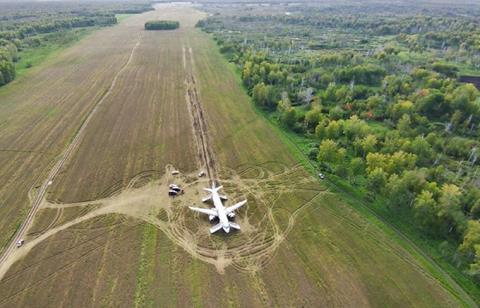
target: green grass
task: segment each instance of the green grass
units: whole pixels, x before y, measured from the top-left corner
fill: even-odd
[[[398,236],[397,232],[392,232],[392,226],[396,229],[410,240],[437,263],[440,267],[452,277],[462,288],[478,302],[480,301],[480,289],[473,279],[462,273],[463,268],[457,268],[450,262],[445,257],[440,249],[440,245],[445,249],[449,250],[451,256],[455,253],[455,247],[449,243],[446,246],[444,241],[437,240],[424,236],[421,231],[412,223],[412,216],[410,212],[404,209],[400,209],[392,210],[386,207],[387,200],[379,196],[374,202],[368,202],[366,197],[367,191],[360,187],[353,186],[346,180],[333,175],[329,175],[329,188],[337,193],[351,206],[361,213],[378,227],[398,240],[398,243],[411,252],[425,266],[453,293],[458,293],[449,287],[450,283],[446,281],[444,275],[429,264],[430,262],[413,250],[411,246]],[[258,112],[268,119],[269,121],[283,137],[282,139],[291,150],[297,153],[296,157],[303,156],[299,160],[304,166],[308,170],[315,176],[319,173],[319,167],[317,162],[311,160],[306,156],[311,143],[317,140],[299,135],[289,130],[281,128],[276,118],[270,114],[259,110]],[[384,127],[378,127],[378,129],[388,129]],[[380,220],[385,223],[380,223]]]
[[[457,268],[445,258],[440,249],[441,243],[444,249],[449,250],[451,256],[456,251],[452,244],[444,245],[444,241],[437,240],[426,237],[422,233],[412,222],[412,214],[404,209],[391,210],[386,207],[387,202],[384,198],[378,197],[374,202],[368,202],[366,197],[367,191],[361,188],[352,186],[347,180],[338,177],[334,175],[328,175],[329,180],[326,182],[331,190],[339,194],[345,202],[358,211],[371,222],[395,239],[401,246],[407,250],[425,267],[451,292],[458,298],[462,300],[461,296],[451,285],[441,271],[440,271],[428,260],[417,251],[396,232],[393,231],[392,227],[397,230],[431,258],[467,292],[476,302],[480,302],[480,289],[473,279],[462,273],[463,268]],[[295,156],[304,156],[300,161],[315,177],[319,171],[317,163],[308,159],[306,154],[310,144],[315,141],[280,127],[276,118],[266,112],[260,111],[277,129],[284,137],[285,144],[291,149],[296,152],[302,152]]]
[[[459,75],[462,76],[462,75],[467,76],[475,76],[480,77],[480,70],[475,68],[472,66],[465,64],[460,64],[450,63],[452,64],[456,64],[459,69]]]
[[[439,248],[441,242],[427,238],[411,222],[411,215],[405,212],[391,211],[385,206],[386,200],[380,198],[372,202],[368,202],[365,197],[367,192],[363,189],[352,186],[349,182],[333,175],[328,175],[329,180],[323,183],[329,186],[330,190],[338,194],[343,201],[358,212],[371,223],[383,231],[398,244],[406,250],[448,290],[467,307],[469,303],[464,299],[458,289],[453,286],[445,272],[477,302],[480,301],[480,290],[473,280],[462,273],[462,269],[456,268],[444,258]],[[318,163],[309,159],[307,155],[312,143],[319,141],[317,140],[299,135],[287,129],[281,127],[274,113],[269,113],[256,107],[254,112],[263,117],[269,125],[278,135],[295,159],[299,162],[315,177],[320,170]],[[240,72],[236,66],[230,63],[229,68],[240,80]],[[374,126],[374,130],[385,131],[389,128],[379,124]],[[436,266],[428,257],[432,259],[441,269]],[[449,249],[454,250],[451,246]]]
[[[38,37],[43,43],[37,47],[26,48],[19,52],[19,60],[16,64],[16,78],[20,78],[28,72],[47,60],[53,58],[65,49],[71,46],[98,28],[94,28],[78,29],[53,33],[44,35],[39,35]]]
[[[124,21],[128,18],[134,15],[137,15],[135,14],[116,14],[115,16],[117,20],[118,23],[120,23]]]
[[[135,307],[147,307],[145,306],[154,307],[153,303],[149,300],[148,295],[149,287],[154,279],[154,276],[155,254],[157,242],[157,235],[158,229],[154,225],[146,224],[144,226],[142,243],[139,264],[136,276],[136,286],[134,300]]]

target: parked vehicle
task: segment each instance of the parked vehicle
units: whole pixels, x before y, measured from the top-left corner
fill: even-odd
[[[24,243],[26,241],[24,239],[20,239],[16,244],[17,248],[21,247]]]

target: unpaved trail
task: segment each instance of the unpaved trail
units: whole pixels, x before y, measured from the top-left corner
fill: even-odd
[[[114,77],[109,87],[105,93],[94,106],[85,119],[75,135],[72,141],[60,156],[59,160],[55,164],[33,199],[32,205],[24,221],[16,233],[11,242],[0,258],[0,279],[10,266],[10,262],[6,262],[12,253],[16,248],[16,243],[25,236],[32,223],[35,216],[38,211],[40,206],[46,195],[48,188],[72,154],[81,142],[83,137],[90,122],[99,108],[108,96],[112,93],[112,89],[115,87],[117,80],[122,73],[131,62],[136,50],[140,44],[141,35],[132,49],[128,58],[121,68]]]
[[[185,83],[186,89],[186,99],[191,118],[192,127],[198,152],[198,161],[200,166],[205,169],[208,177],[211,183],[219,182],[217,162],[215,156],[208,132],[208,127],[204,110],[200,101],[197,86],[197,82],[194,73],[194,65],[193,52],[191,47],[188,48],[188,57],[185,46],[183,49],[183,63],[186,75]],[[189,65],[187,61],[187,57],[189,58]]]
[[[281,227],[272,213],[280,194],[297,192],[301,194],[301,188],[289,185],[287,181],[299,167],[292,169],[285,168],[280,174],[273,174],[264,169],[262,178],[242,179],[234,170],[229,170],[230,176],[221,182],[230,187],[236,187],[241,194],[248,193],[251,197],[251,201],[256,201],[261,213],[256,222],[249,221],[248,215],[243,215],[240,223],[248,227],[240,234],[240,238],[231,243],[222,241],[212,245],[208,234],[209,222],[194,218],[194,222],[187,222],[193,216],[187,206],[198,202],[198,198],[209,179],[198,179],[192,182],[193,174],[187,174],[175,177],[175,181],[185,188],[186,193],[177,199],[172,199],[165,193],[165,189],[173,179],[171,173],[173,166],[167,166],[163,175],[159,180],[151,181],[141,187],[135,188],[135,183],[145,177],[149,178],[149,173],[144,173],[132,178],[128,186],[118,194],[106,198],[93,201],[63,204],[49,202],[44,198],[40,204],[40,209],[55,209],[60,210],[77,207],[95,206],[95,209],[60,225],[51,227],[36,237],[25,243],[23,247],[13,250],[0,268],[0,280],[11,277],[4,277],[8,270],[14,263],[27,255],[34,247],[62,231],[97,217],[112,214],[118,214],[151,224],[160,230],[174,243],[183,249],[193,257],[214,266],[220,274],[224,273],[226,267],[231,266],[242,272],[257,272],[267,265],[292,228],[300,211],[309,206],[321,195],[327,192],[320,190],[316,191],[312,198],[294,212],[286,227]],[[275,189],[265,188],[275,183]],[[263,187],[261,194],[257,190],[259,186]],[[286,184],[277,184],[279,179]],[[270,198],[271,193],[276,196]],[[263,168],[258,165],[254,168]]]

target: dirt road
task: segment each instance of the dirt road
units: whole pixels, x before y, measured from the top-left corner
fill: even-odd
[[[80,146],[68,146],[74,153],[62,149],[60,174],[54,167],[46,177],[55,181],[48,191],[31,197],[41,203],[32,230],[40,230],[20,249],[14,250],[3,264],[0,285],[0,306],[128,306],[279,306],[382,306],[386,303],[401,306],[458,306],[458,299],[430,273],[426,265],[414,257],[385,231],[383,224],[376,225],[340,200],[306,172],[275,130],[256,113],[238,78],[232,71],[209,36],[193,27],[203,15],[187,5],[163,7],[155,12],[129,17],[129,27],[116,26],[110,31],[118,37],[129,37],[128,46],[132,48],[137,37],[131,34],[145,33],[141,44],[118,63],[124,71],[115,73],[106,86],[101,108],[84,114],[88,124],[78,125]],[[200,203],[207,182],[220,180],[232,203],[247,197],[249,204],[237,213],[242,232],[209,235],[209,220],[190,211],[187,206]],[[182,27],[171,32],[143,32],[143,22],[152,18],[179,19]],[[185,194],[174,200],[167,195],[168,185],[174,181],[185,188]],[[104,52],[108,58],[123,40],[110,41]],[[102,32],[97,39],[85,44],[98,48],[107,32]],[[198,178],[198,167],[208,172],[208,178]],[[178,177],[171,174],[173,168],[182,170]],[[229,296],[217,297],[219,291]]]
[[[191,46],[187,48],[183,47],[183,61],[186,77],[185,81],[186,89],[186,98],[188,105],[191,118],[193,132],[195,137],[195,141],[198,152],[198,161],[202,169],[205,168],[207,175],[212,185],[214,183],[219,184],[217,161],[215,157],[213,144],[210,141],[210,137],[208,133],[208,127],[205,113],[199,98],[196,80],[194,70],[194,57]],[[188,54],[186,51],[188,48]]]
[[[16,248],[17,242],[25,237],[27,231],[31,225],[38,210],[45,197],[48,187],[52,184],[59,172],[75,150],[80,144],[88,126],[91,120],[100,106],[111,93],[116,84],[118,78],[129,64],[134,56],[136,50],[140,43],[140,38],[130,53],[129,58],[114,77],[108,89],[98,102],[94,106],[87,116],[78,130],[72,141],[64,151],[49,173],[47,177],[35,195],[32,205],[24,222],[23,222],[5,251],[0,258],[0,280],[11,265],[5,262]]]

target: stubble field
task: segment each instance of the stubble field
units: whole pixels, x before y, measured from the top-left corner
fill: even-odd
[[[0,172],[7,181],[1,188],[2,200],[0,227],[12,230],[16,221],[29,206],[29,195],[35,199],[35,191],[30,188],[41,183],[60,154],[74,137],[89,111],[101,102],[82,134],[80,141],[55,178],[28,231],[27,244],[10,255],[0,283],[0,306],[147,306],[386,306],[454,306],[470,304],[457,288],[439,281],[427,261],[411,253],[408,246],[372,218],[367,219],[344,203],[304,170],[277,132],[256,113],[233,70],[221,56],[212,40],[193,26],[204,14],[190,6],[157,6],[156,11],[130,17],[119,25],[94,33],[40,69],[0,91],[0,119],[6,134],[0,135],[0,145],[5,148],[26,149],[33,152],[1,152],[5,160]],[[223,184],[231,203],[246,197],[249,203],[240,210],[237,219],[243,230],[226,236],[222,234],[209,236],[209,220],[188,210],[187,206],[198,203],[209,180],[195,176],[201,170],[208,170],[210,178]],[[154,18],[180,20],[180,30],[168,32],[143,31],[143,22]],[[174,200],[166,196],[167,185],[174,181],[185,187],[186,194]],[[5,246],[12,231],[0,238]],[[182,173],[175,177],[170,174],[174,168]]]

